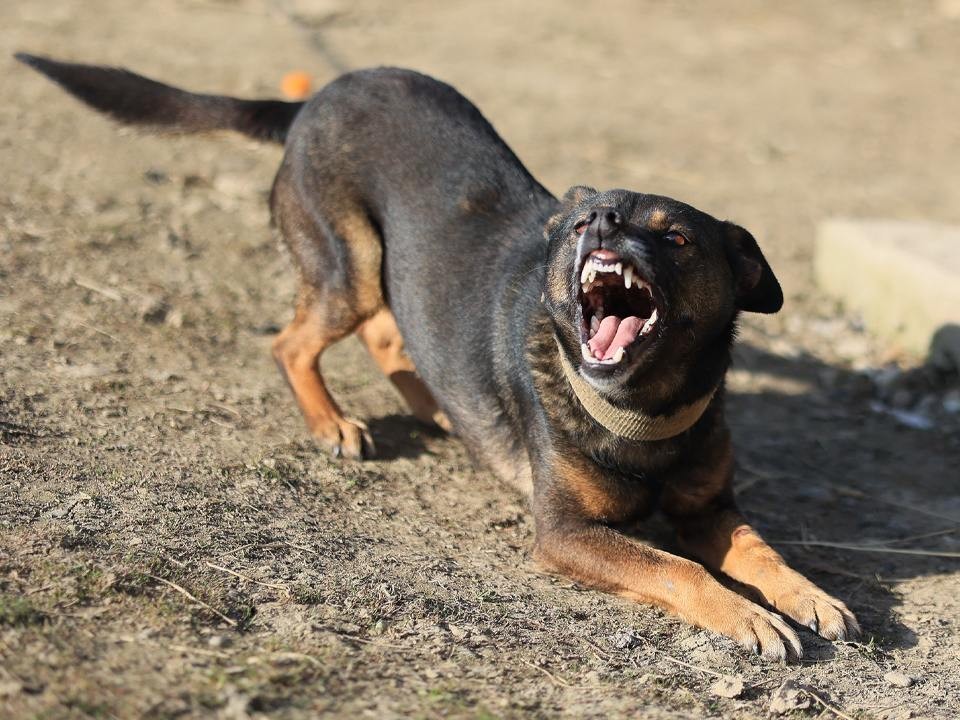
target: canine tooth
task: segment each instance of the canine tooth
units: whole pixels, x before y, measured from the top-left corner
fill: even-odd
[[[657,320],[657,312],[655,307],[651,315],[645,322],[641,330],[641,334],[647,334],[652,331],[653,327]]]
[[[581,280],[581,284],[585,284],[587,282],[587,278],[590,271],[591,262],[586,262],[583,266],[581,273],[580,280]]]
[[[622,274],[623,268],[623,267],[622,263],[617,263],[614,268],[615,271],[618,275]]]
[[[617,363],[621,362],[625,354],[625,350],[623,346],[620,346],[612,357],[612,363]]]
[[[594,359],[590,353],[589,346],[585,343],[581,343],[581,351],[583,359],[592,361]]]
[[[627,289],[631,289],[633,278],[633,267],[629,265],[622,269],[623,271],[624,284]]]
[[[591,269],[589,277],[589,282],[592,284],[595,280],[597,272],[597,270],[595,266],[594,265]]]

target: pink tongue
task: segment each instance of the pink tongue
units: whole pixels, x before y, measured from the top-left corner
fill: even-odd
[[[597,332],[588,344],[592,355],[598,359],[611,359],[617,350],[628,345],[635,340],[638,333],[642,326],[642,322],[639,318],[632,316],[622,319],[612,315],[604,318],[601,322]]]

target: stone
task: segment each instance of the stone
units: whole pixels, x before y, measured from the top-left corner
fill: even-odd
[[[914,679],[904,673],[897,671],[889,671],[884,676],[884,680],[890,685],[895,687],[906,688],[912,686],[914,683]]]
[[[716,681],[711,687],[710,691],[712,695],[731,699],[737,698],[743,693],[745,686],[742,676],[723,676]]]
[[[945,373],[950,374],[960,373],[960,325],[945,325],[937,330],[931,341],[929,356],[929,361],[932,366]]]
[[[820,224],[817,231],[814,254],[814,273],[817,283],[824,292],[840,300],[848,312],[859,315],[870,332],[918,356],[926,355],[936,332],[946,326],[960,326],[960,226],[923,222],[876,220],[831,219]]]

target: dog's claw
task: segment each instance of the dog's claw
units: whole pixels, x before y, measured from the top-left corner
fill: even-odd
[[[337,425],[323,433],[315,433],[315,437],[320,444],[325,447],[332,457],[336,459],[341,458],[353,460],[369,459],[375,456],[376,447],[372,437],[366,425],[359,420],[343,419]]]
[[[704,626],[722,633],[733,639],[745,649],[752,652],[765,660],[783,662],[790,660],[799,660],[802,656],[802,647],[798,636],[782,617],[732,592],[729,596],[725,596],[717,608],[717,613],[711,618],[704,618]]]
[[[774,599],[771,604],[778,611],[800,625],[807,628],[828,640],[845,640],[859,635],[859,626],[854,616],[843,602],[827,594],[798,574],[793,580],[794,586]]]

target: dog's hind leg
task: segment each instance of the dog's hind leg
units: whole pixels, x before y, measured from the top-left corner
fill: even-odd
[[[377,364],[401,394],[415,417],[426,424],[433,424],[449,432],[451,428],[449,419],[439,408],[428,388],[417,375],[413,362],[405,352],[403,340],[393,315],[388,308],[383,307],[373,316],[361,324],[356,332]]]
[[[272,349],[274,358],[296,399],[310,431],[320,444],[334,455],[356,459],[373,454],[373,443],[365,425],[360,421],[346,418],[327,389],[320,371],[320,358],[324,350],[353,331],[358,320],[348,308],[332,308],[322,302],[313,288],[305,287],[301,291],[293,321],[275,338]]]
[[[334,181],[326,182],[301,170],[298,175],[285,160],[275,182],[271,200],[273,217],[298,266],[301,283],[294,320],[276,337],[273,346],[274,358],[293,392],[311,433],[333,455],[358,459],[373,454],[373,444],[365,425],[357,420],[347,419],[327,389],[320,371],[320,358],[325,349],[353,332],[382,308],[384,303],[381,282],[382,243],[379,232],[348,192]]]

